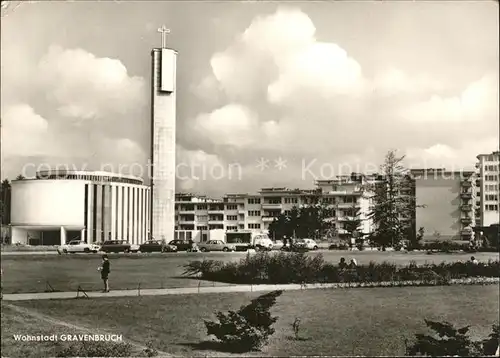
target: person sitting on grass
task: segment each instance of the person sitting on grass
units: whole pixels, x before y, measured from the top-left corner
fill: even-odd
[[[350,260],[349,268],[354,269],[358,267],[356,259],[354,259],[354,258]]]
[[[110,263],[107,255],[106,254],[102,256],[102,266],[97,269],[101,272],[101,280],[102,278],[104,284],[104,288],[103,292],[109,292],[109,285],[108,278],[110,271]]]
[[[470,260],[470,262],[474,264],[478,264],[479,263],[477,259],[473,256],[472,256]]]

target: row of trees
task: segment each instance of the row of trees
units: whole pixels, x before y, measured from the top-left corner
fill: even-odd
[[[373,183],[365,184],[363,190],[371,199],[371,207],[369,213],[365,218],[361,218],[360,210],[354,203],[348,214],[350,214],[344,222],[345,231],[352,236],[359,232],[363,220],[371,220],[375,231],[371,234],[370,240],[373,244],[382,248],[398,246],[403,240],[417,241],[418,239],[414,232],[413,223],[413,214],[417,204],[409,172],[402,164],[405,156],[397,156],[396,151],[389,151],[386,156],[377,181]],[[338,232],[335,228],[332,218],[335,207],[325,202],[320,199],[317,203],[294,208],[288,213],[277,216],[270,226],[269,231],[270,236],[276,239],[282,239],[287,237],[318,238],[337,236]]]
[[[0,221],[1,225],[6,225],[10,224],[11,199],[11,184],[8,179],[4,179],[0,185]],[[21,180],[26,178],[21,175],[16,176],[16,180]]]

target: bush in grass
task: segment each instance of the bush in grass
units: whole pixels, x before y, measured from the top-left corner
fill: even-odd
[[[407,266],[399,267],[392,263],[384,262],[379,264],[371,262],[367,265],[362,265],[352,269],[341,269],[337,266],[326,262],[321,255],[310,256],[303,253],[296,253],[282,252],[275,254],[264,252],[249,256],[237,262],[225,263],[221,261],[206,260],[188,263],[185,267],[185,274],[189,276],[200,275],[203,279],[245,284],[267,283],[271,284],[304,283],[365,282],[383,282],[422,281],[426,284],[448,284],[451,279],[460,279],[466,277],[500,277],[500,261],[474,264],[470,262],[463,262],[445,263],[419,266],[414,262],[410,262]]]
[[[89,341],[82,341],[80,342],[74,342],[61,345],[57,351],[57,357],[128,357],[132,356],[132,347],[129,343],[117,342]]]
[[[277,317],[272,317],[270,311],[271,307],[276,303],[276,299],[282,294],[282,291],[275,291],[262,295],[251,301],[249,305],[243,306],[237,311],[229,311],[228,313],[218,312],[216,314],[218,321],[204,321],[207,330],[207,334],[215,336],[226,349],[237,352],[246,352],[259,349],[267,343],[268,339],[275,331],[271,326],[277,321]]]
[[[447,322],[438,322],[425,320],[426,326],[434,332],[430,335],[418,334],[415,335],[415,342],[411,345],[406,347],[406,356],[448,356],[477,357],[489,355],[494,355],[499,343],[499,326],[494,324],[492,332],[487,339],[480,341],[473,341],[469,336],[469,326],[458,328]]]

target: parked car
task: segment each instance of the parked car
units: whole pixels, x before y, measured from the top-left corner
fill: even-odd
[[[282,240],[276,240],[273,244],[273,250],[281,250],[283,248],[284,244]]]
[[[307,239],[298,239],[294,242],[294,246],[298,249],[317,250],[318,250],[318,246],[316,242],[314,240],[305,238]]]
[[[139,246],[139,251],[144,253],[153,252],[177,252],[177,247],[174,245],[170,245],[161,240],[149,240]]]
[[[274,245],[273,241],[270,239],[266,237],[262,237],[264,238],[256,238],[254,241],[254,246],[256,250],[265,251],[269,251],[273,249]]]
[[[208,242],[204,243],[199,243],[198,246],[200,250],[200,251],[204,252],[215,251],[222,251],[227,252],[236,250],[236,246],[233,244],[228,244],[221,240],[209,240]]]
[[[128,241],[124,240],[107,240],[109,241],[105,241],[101,247],[101,251],[108,253],[116,253],[123,252],[127,253],[129,252],[133,252],[135,253],[139,251],[139,245],[131,244]]]
[[[57,250],[59,254],[64,253],[96,253],[100,250],[100,246],[93,244],[89,244],[84,241],[80,240],[73,240],[68,243],[69,244],[58,246]]]
[[[191,251],[194,242],[191,240],[173,240],[169,242],[168,245],[171,245],[176,246],[178,251]]]

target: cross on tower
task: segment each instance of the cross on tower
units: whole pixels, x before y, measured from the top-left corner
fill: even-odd
[[[160,34],[161,32],[162,40],[162,48],[166,48],[166,44],[167,34],[171,33],[170,32],[170,29],[166,28],[165,24],[164,26],[163,24],[162,27],[157,30]]]

